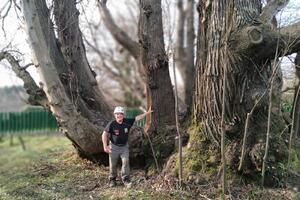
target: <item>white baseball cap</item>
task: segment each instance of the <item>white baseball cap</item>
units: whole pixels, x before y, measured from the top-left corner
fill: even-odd
[[[114,115],[116,113],[120,113],[124,114],[124,108],[120,106],[116,106],[118,107],[115,107],[114,111]]]

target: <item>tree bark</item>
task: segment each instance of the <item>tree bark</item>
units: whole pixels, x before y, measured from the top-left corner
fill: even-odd
[[[90,67],[86,57],[86,53],[82,38],[82,34],[79,28],[78,16],[79,12],[76,7],[76,0],[65,1],[59,0],[54,0],[54,17],[57,28],[57,33],[61,51],[65,61],[65,66],[55,66],[58,72],[62,82],[64,85],[69,97],[73,103],[84,116],[94,123],[100,122],[105,123],[111,116],[111,111],[109,105],[104,101],[104,97],[99,89],[95,78]]]
[[[222,90],[224,86],[226,96],[225,109],[226,159],[232,169],[237,170],[244,132],[243,132],[247,115],[255,105],[254,111],[249,123],[248,135],[246,139],[245,164],[242,169],[243,173],[257,172],[261,170],[262,158],[265,142],[265,135],[268,115],[267,110],[269,103],[266,94],[269,89],[272,72],[271,62],[274,58],[277,50],[281,55],[286,54],[284,42],[287,42],[285,35],[271,29],[269,24],[260,21],[261,7],[261,1],[257,0],[251,1],[221,1],[201,1],[198,8],[199,14],[199,21],[198,46],[196,69],[194,105],[194,122],[201,128],[200,132],[196,131],[190,137],[194,139],[190,141],[190,145],[187,156],[194,152],[198,152],[203,156],[198,159],[206,159],[210,161],[206,165],[218,165],[219,159],[210,162],[212,157],[220,157],[219,151],[221,131],[222,95]],[[283,160],[287,152],[287,148],[279,134],[284,124],[279,112],[278,114],[281,86],[281,74],[277,72],[274,83],[272,118],[274,122],[271,127],[273,137],[270,146],[268,164],[272,164]],[[225,64],[227,66],[226,83],[225,87],[222,83]],[[271,18],[275,15],[265,13],[266,18]],[[276,152],[277,147],[281,148],[280,153]],[[270,174],[275,172],[269,169]],[[228,45],[228,51],[224,50]],[[273,9],[268,11],[274,13]],[[259,98],[259,103],[255,104]]]
[[[27,0],[23,2],[24,14],[30,41],[33,49],[36,60],[38,63],[38,70],[43,83],[43,89],[49,102],[50,109],[56,118],[62,131],[72,142],[75,147],[81,156],[89,157],[95,154],[103,152],[101,137],[101,131],[105,122],[102,121],[102,126],[97,126],[82,115],[81,111],[77,109],[75,100],[69,97],[62,82],[59,78],[62,72],[64,72],[69,63],[65,60],[63,55],[58,46],[52,23],[49,16],[49,11],[46,5],[45,1],[37,1]],[[107,120],[109,114],[105,110],[98,110],[103,114],[101,118]],[[95,98],[100,105],[105,105],[105,101],[103,99]],[[83,47],[78,47],[80,52],[83,53],[85,49],[79,49]],[[82,72],[87,73],[87,68],[84,68]]]
[[[169,73],[168,62],[168,58],[165,51],[164,44],[162,18],[161,1],[143,0],[140,3],[139,34],[140,48],[142,63],[145,69],[147,77],[147,84],[150,91],[152,110],[153,108],[152,127],[153,137],[160,138],[164,137],[168,138],[156,142],[157,145],[163,141],[165,142],[164,152],[161,152],[163,158],[170,154],[173,149],[175,141],[174,142],[175,120],[175,111],[174,96]]]

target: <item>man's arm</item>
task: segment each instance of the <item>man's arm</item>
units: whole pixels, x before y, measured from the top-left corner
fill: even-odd
[[[152,108],[150,107],[148,111],[142,114],[138,115],[135,117],[135,121],[138,121],[142,119],[152,112],[154,111],[150,109]]]
[[[102,140],[104,151],[107,153],[111,153],[110,146],[109,148],[108,141],[108,134],[109,136],[108,132],[104,131],[103,130],[102,136]]]

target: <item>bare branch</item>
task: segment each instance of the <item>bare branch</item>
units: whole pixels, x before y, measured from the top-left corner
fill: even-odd
[[[142,102],[144,101],[144,98],[142,94],[138,91],[139,85],[143,85],[144,83],[143,81],[139,79],[139,76],[132,78],[128,78],[128,74],[124,73],[124,72],[128,71],[123,63],[122,62],[121,67],[117,68],[118,64],[118,60],[117,62],[112,56],[107,58],[107,56],[105,56],[101,50],[94,45],[85,38],[84,38],[86,43],[99,57],[101,61],[101,67],[99,66],[97,67],[104,70],[112,80],[114,80],[118,82],[125,92],[129,92],[133,94],[135,98]],[[132,84],[133,79],[137,81],[139,83],[135,84]],[[113,64],[109,65],[105,60],[108,60]]]
[[[22,79],[24,83],[24,87],[26,91],[30,96],[28,100],[30,104],[35,105],[40,105],[46,108],[47,108],[49,103],[46,96],[44,92],[41,88],[37,86],[32,78],[29,73],[25,70],[27,68],[25,67],[21,67],[18,61],[8,52],[1,52],[0,55],[0,60],[5,59],[9,62],[12,68],[12,69],[18,77]],[[28,66],[30,65],[25,65]]]
[[[288,92],[292,90],[293,92],[295,89],[295,87],[287,87],[280,92],[283,93]]]
[[[272,75],[273,75],[270,80],[269,100],[268,113],[267,126],[266,141],[265,146],[265,150],[262,163],[262,168],[261,175],[262,177],[261,182],[263,187],[264,185],[265,175],[265,171],[267,163],[266,164],[267,160],[269,148],[269,143],[271,135],[270,131],[271,129],[271,120],[273,101],[272,102],[273,95],[272,97],[274,83],[275,77],[275,73],[276,75],[279,65],[280,61],[278,62],[276,62],[276,58],[278,58],[277,53],[278,55],[278,49],[276,49],[275,59],[274,59],[275,61],[272,66]],[[281,57],[281,62],[283,58],[284,57]]]
[[[29,67],[34,65],[34,63],[30,63],[26,64],[23,68],[23,69],[27,69]]]
[[[19,11],[21,11],[21,8],[16,1],[17,0],[12,0],[14,4],[14,7]]]
[[[116,24],[112,17],[110,12],[106,6],[106,0],[105,1],[101,0],[103,1],[98,0],[98,7],[103,20],[107,28],[115,39],[125,48],[130,52],[135,59],[138,59],[139,57],[139,46],[138,42],[134,41],[119,27]]]
[[[4,33],[4,34],[6,38],[6,33],[4,27],[5,19],[7,16],[10,10],[12,5],[12,1],[10,0],[5,4],[5,6],[1,8],[0,13],[0,19],[2,19],[2,29]],[[3,15],[2,14],[3,10],[4,11],[7,4],[8,4],[8,7]]]
[[[261,20],[266,23],[271,24],[271,22],[278,12],[286,6],[289,1],[287,0],[272,0],[267,3],[267,4],[263,9],[260,18]]]

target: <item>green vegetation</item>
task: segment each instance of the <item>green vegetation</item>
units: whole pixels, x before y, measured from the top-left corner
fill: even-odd
[[[292,104],[288,103],[290,102],[284,101],[281,105],[283,113],[284,112],[291,112],[292,110]]]
[[[289,164],[288,162],[288,167],[295,171],[300,172],[300,159],[299,155],[300,157],[299,151],[298,153],[295,149],[291,149],[291,160]]]

